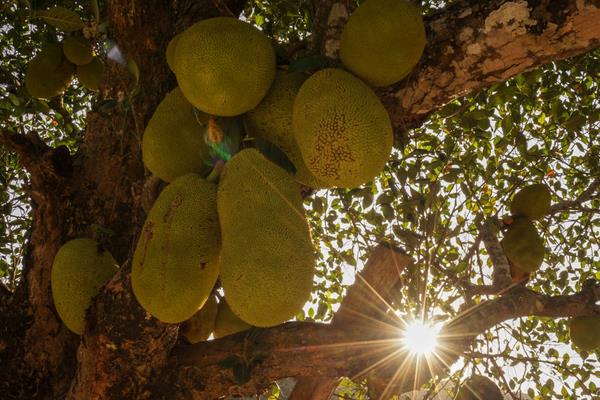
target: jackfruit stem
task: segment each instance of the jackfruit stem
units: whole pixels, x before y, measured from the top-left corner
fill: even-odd
[[[206,181],[217,184],[219,181],[225,162],[222,160],[217,160],[212,170],[208,176],[206,177]]]

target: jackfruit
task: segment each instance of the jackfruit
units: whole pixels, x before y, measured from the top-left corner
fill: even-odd
[[[265,327],[277,325],[290,319],[301,310],[311,294],[315,262],[314,252],[298,186],[291,175],[267,159],[254,149],[247,149],[238,153],[226,164],[221,177],[218,193],[218,209],[221,223],[222,239],[221,268],[220,279],[229,305],[234,313],[244,321],[254,326]]]
[[[310,172],[319,180],[330,186],[353,188],[371,180],[382,171],[392,150],[393,138],[392,126],[387,112],[376,95],[365,83],[348,73],[338,69],[324,69],[311,76],[302,86],[294,102],[293,113],[293,132],[304,161]]]
[[[60,94],[67,89],[73,77],[75,66],[63,56],[62,44],[51,44],[47,46],[29,62],[25,76],[25,84],[28,91],[32,97],[38,98],[49,99]]]
[[[63,44],[63,48],[64,54],[67,59],[74,64],[79,66],[89,64],[93,60],[94,56],[94,52],[92,44],[89,40],[83,37],[77,36],[72,36],[65,39]]]
[[[539,269],[543,261],[545,250],[543,241],[532,222],[526,218],[515,218],[511,225],[509,225],[501,242],[506,256],[511,263],[517,268],[522,271],[529,272],[534,272]]]
[[[570,322],[570,333],[571,341],[580,349],[584,351],[591,351],[600,348],[600,316],[580,316],[573,318]]]
[[[131,278],[133,291],[140,305],[148,312],[163,322],[176,323],[189,319],[206,301],[212,290],[218,275],[218,256],[220,245],[219,226],[216,207],[216,185],[206,181],[196,174],[187,174],[175,180],[163,190],[151,209],[142,229],[133,258]]]
[[[209,158],[209,149],[204,137],[204,129],[197,120],[196,113],[193,107],[185,98],[177,87],[167,95],[158,106],[146,127],[142,140],[142,152],[144,164],[150,171],[161,179],[168,182],[188,173],[197,173],[204,176],[211,168],[208,162]]]
[[[424,25],[420,9],[405,0],[367,0],[358,7],[351,15],[342,33],[340,45],[340,58],[344,65],[353,73],[370,84],[377,86],[387,86],[399,81],[405,77],[419,61],[425,47],[426,37]]]
[[[295,140],[292,128],[292,116],[294,100],[301,86],[308,77],[302,73],[289,73],[285,71],[277,71],[275,79],[267,95],[258,106],[244,115],[244,122],[249,135],[267,140],[276,146],[285,153],[296,168],[295,179],[305,185],[314,188],[328,187],[323,182],[319,182],[307,169]]]
[[[276,63],[274,50],[269,38],[251,25],[234,18],[218,17],[200,21],[183,32],[177,42],[173,58],[174,70],[182,93],[195,107],[211,115],[224,116],[233,116],[242,114],[256,107],[266,94],[274,79]]]
[[[211,333],[213,332],[218,309],[218,303],[215,296],[209,296],[209,297],[205,304],[191,318],[184,322],[180,328],[180,331],[185,338],[192,344],[207,340]]]
[[[234,334],[251,328],[252,327],[234,314],[224,299],[219,305],[213,334],[215,339]]]
[[[455,400],[503,400],[504,396],[498,387],[493,381],[486,377],[478,375],[474,375],[461,386]]]
[[[514,215],[527,217],[533,220],[540,219],[549,213],[551,208],[551,194],[547,186],[543,184],[533,184],[525,187],[516,193],[510,205],[511,213]]]
[[[111,279],[118,269],[117,263],[109,252],[101,249],[96,241],[84,238],[78,238],[65,243],[59,250],[54,259],[51,274],[51,288],[55,307],[61,319],[70,330],[77,334],[82,334],[85,326],[85,312],[90,305],[92,299],[103,285]]]
[[[77,76],[80,83],[85,87],[90,90],[94,91],[98,91],[101,83],[104,71],[104,65],[102,61],[98,57],[94,57],[91,62],[85,65],[81,65],[77,66]]]
[[[176,46],[178,41],[181,36],[181,34],[176,34],[170,41],[167,46],[166,53],[166,60],[168,65],[170,69],[174,72],[174,55]]]

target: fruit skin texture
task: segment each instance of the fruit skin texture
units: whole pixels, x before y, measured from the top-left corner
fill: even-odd
[[[215,339],[234,334],[248,329],[252,327],[234,314],[224,299],[219,304],[214,329],[213,335]]]
[[[189,319],[205,303],[212,290],[218,275],[218,257],[220,246],[219,226],[216,207],[216,185],[206,181],[196,174],[187,174],[175,180],[162,191],[149,213],[142,230],[134,253],[131,276],[133,291],[138,301],[145,310],[163,322],[176,323]]]
[[[477,375],[473,375],[470,379],[461,386],[457,395],[456,400],[503,400],[504,398],[499,388],[493,381],[486,377]]]
[[[207,340],[210,335],[213,331],[215,326],[215,322],[219,306],[215,296],[209,296],[209,297],[204,305],[189,319],[182,324],[180,328],[181,334],[192,344]]]
[[[294,102],[293,115],[293,129],[295,138],[305,163],[311,173],[318,179],[333,187],[353,188],[371,180],[382,171],[392,150],[393,138],[392,126],[387,112],[374,92],[359,79],[344,71],[337,69],[325,69],[316,73],[307,80],[301,88]]]
[[[29,62],[26,72],[25,79],[26,88],[33,98],[49,99],[58,95],[65,91],[68,87],[73,77],[75,66],[63,56],[62,45],[56,43],[48,45],[37,55]]]
[[[232,18],[218,17],[200,21],[183,32],[178,40],[174,54],[173,64],[178,83],[185,97],[197,108],[212,115],[223,116],[233,116],[245,113],[257,106],[269,89],[275,76],[275,53],[269,38],[257,29],[246,23]]]
[[[571,341],[580,349],[584,351],[591,351],[600,347],[600,317],[596,316],[582,316],[573,318],[570,322],[570,333]]]
[[[221,269],[220,278],[229,306],[238,317],[253,326],[266,327],[280,324],[288,320],[301,310],[312,290],[315,260],[309,229],[304,213],[303,204],[297,184],[287,172],[267,159],[254,149],[246,149],[236,154],[225,166],[219,186],[218,197],[218,207],[221,224],[222,238]]]
[[[146,127],[142,141],[143,162],[150,171],[161,179],[168,182],[188,173],[197,173],[203,175],[209,171],[210,167],[207,163],[209,156],[209,149],[204,138],[204,129],[197,120],[193,107],[186,99],[177,87],[168,94],[158,106]]]
[[[69,241],[60,248],[54,260],[51,275],[51,286],[54,303],[60,317],[68,328],[76,334],[82,334],[85,326],[85,312],[90,305],[92,299],[103,285],[118,271],[118,264],[108,251],[101,251],[97,242],[90,239],[80,238]]]
[[[91,62],[85,65],[81,65],[76,67],[77,76],[80,83],[85,87],[90,90],[94,91],[98,91],[103,76],[104,70],[104,65],[102,61],[98,57],[94,57]]]
[[[518,216],[523,216],[535,220],[542,218],[550,212],[551,204],[551,194],[547,186],[543,184],[534,184],[525,187],[515,194],[510,205],[511,214]]]
[[[370,84],[377,86],[387,86],[399,81],[407,75],[418,62],[423,52],[426,42],[425,29],[420,9],[404,0],[367,0],[352,13],[343,31],[340,46],[340,57],[344,65],[353,73]]]
[[[93,60],[94,56],[93,46],[89,40],[83,37],[76,36],[72,36],[65,39],[63,45],[63,49],[65,56],[69,61],[78,66],[85,65],[89,63]]]
[[[532,222],[526,218],[515,218],[511,225],[509,225],[501,242],[507,258],[518,270],[526,272],[535,272],[541,265],[544,259],[545,249],[543,241]]]
[[[295,180],[313,188],[323,188],[328,186],[322,182],[320,182],[307,169],[293,134],[292,123],[292,117],[294,100],[300,88],[308,77],[302,73],[290,73],[279,70],[267,95],[257,107],[243,116],[246,129],[251,136],[268,140],[284,152],[296,168]]]

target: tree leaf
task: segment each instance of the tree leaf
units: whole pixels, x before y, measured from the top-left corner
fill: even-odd
[[[289,72],[305,72],[317,70],[325,68],[329,65],[329,60],[327,57],[320,55],[309,55],[298,59],[291,62],[288,69]]]
[[[65,32],[70,32],[82,29],[85,25],[77,13],[63,7],[57,6],[47,10],[43,10],[35,12],[35,16],[40,18],[50,25]]]

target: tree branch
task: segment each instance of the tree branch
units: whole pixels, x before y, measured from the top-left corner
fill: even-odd
[[[480,229],[482,239],[489,256],[492,262],[493,268],[493,280],[492,291],[497,292],[510,286],[512,282],[509,262],[504,253],[504,251],[498,239],[498,233],[499,229],[497,221],[493,219],[489,219],[484,222]]]
[[[390,114],[397,133],[401,136],[406,130],[421,124],[428,115],[453,99],[461,97],[549,62],[582,54],[600,45],[600,3],[596,0],[570,0],[562,1],[559,8],[551,1],[520,0],[462,0],[426,18],[428,44],[420,63],[404,81],[390,87],[380,89],[379,93]]]
[[[579,207],[583,203],[593,199],[597,192],[600,187],[600,178],[595,178],[591,183],[576,199],[572,200],[564,200],[560,202],[553,205],[551,209],[551,214],[557,213]]]
[[[467,310],[443,327],[440,336],[439,360],[430,364],[431,372],[423,362],[417,369],[416,362],[399,343],[401,328],[389,319],[385,321],[364,319],[362,323],[354,323],[351,330],[341,323],[325,324],[293,322],[267,329],[257,329],[213,341],[175,348],[163,375],[159,377],[153,390],[154,398],[185,398],[190,395],[202,398],[216,398],[234,387],[236,393],[257,393],[275,379],[286,376],[299,378],[319,376],[323,380],[344,376],[363,377],[376,370],[377,376],[392,384],[386,391],[401,393],[425,382],[434,374],[443,374],[470,346],[477,335],[506,320],[525,316],[568,317],[582,315],[600,315],[600,307],[594,303],[600,299],[600,283],[589,280],[580,293],[566,296],[545,296],[520,286],[513,288],[500,297]],[[397,252],[380,248],[373,253],[374,260],[367,265],[396,265]],[[249,371],[249,380],[244,380],[232,371]],[[349,291],[350,300],[365,289]],[[381,279],[384,289],[390,285]],[[372,287],[376,292],[380,288]],[[360,287],[362,280],[357,280]]]

